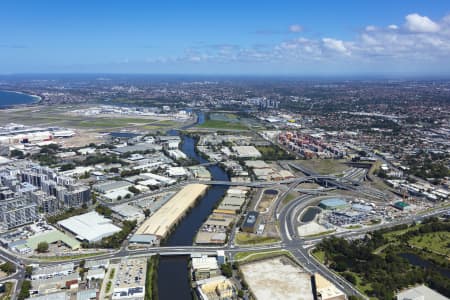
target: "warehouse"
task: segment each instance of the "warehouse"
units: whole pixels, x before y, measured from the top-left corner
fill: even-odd
[[[59,231],[54,230],[44,233],[35,235],[29,238],[26,242],[26,246],[30,248],[31,249],[35,250],[40,242],[46,242],[49,244],[60,242],[67,246],[68,247],[73,250],[76,250],[80,248],[80,242],[75,239],[74,239]]]
[[[70,232],[76,236],[76,238],[82,241],[87,241],[91,243],[100,241],[102,238],[110,236],[120,231],[121,229],[113,224],[112,225],[112,220],[106,218],[100,215],[97,212],[93,211],[88,213],[72,217],[58,222],[58,224],[64,229]]]
[[[139,223],[142,222],[145,218],[144,214],[141,209],[138,208],[127,203],[123,203],[125,204],[121,204],[114,206],[110,207],[113,212],[113,217],[119,220],[123,221],[127,220],[128,221],[132,221],[136,220],[138,224]]]
[[[151,173],[141,173],[140,175],[146,179],[150,179],[155,180],[159,183],[157,184],[163,186],[167,185],[170,185],[176,183],[176,180],[175,180],[171,178],[155,174]]]
[[[319,205],[319,207],[320,207],[327,210],[341,209],[349,207],[347,201],[344,200],[339,198],[329,198],[331,199],[322,200]]]
[[[233,146],[232,149],[235,155],[239,157],[240,158],[258,158],[262,156],[260,152],[253,146]]]
[[[192,270],[193,276],[195,280],[200,280],[220,275],[221,274],[217,260],[215,257],[209,257],[205,255],[204,255],[200,257],[192,257]]]
[[[393,204],[393,208],[394,207],[402,211],[408,210],[412,208],[409,204],[403,201],[398,201]]]
[[[125,181],[109,181],[102,183],[93,185],[93,189],[96,191],[104,194],[119,190],[124,190],[133,185],[129,182]]]
[[[187,210],[194,205],[196,200],[204,194],[207,188],[207,185],[199,184],[191,184],[186,186],[174,196],[140,226],[136,232],[137,235],[142,235],[146,234],[155,235],[161,238],[165,238],[172,228],[184,215]]]

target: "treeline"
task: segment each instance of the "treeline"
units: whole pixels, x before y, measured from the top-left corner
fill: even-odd
[[[284,150],[278,146],[273,145],[269,146],[255,146],[262,155],[261,160],[273,161],[278,160],[291,160],[295,159],[295,156],[288,153]]]
[[[127,220],[122,222],[122,230],[108,237],[103,238],[100,242],[90,244],[86,242],[82,243],[83,248],[106,248],[108,249],[119,248],[123,242],[136,226],[137,224],[136,220],[132,221]]]
[[[60,214],[52,216],[48,216],[47,218],[47,222],[51,224],[53,224],[57,223],[57,222],[74,216],[83,214],[87,212],[87,209],[85,208],[74,208],[72,207]]]
[[[96,212],[106,217],[111,217],[112,213],[113,213],[111,209],[107,206],[103,205],[98,205],[95,209]]]
[[[81,163],[86,166],[87,166],[99,164],[103,163],[104,164],[108,164],[119,163],[123,165],[127,165],[128,163],[113,155],[108,155],[98,154],[96,155],[91,155],[87,156],[85,160]]]
[[[382,230],[374,232],[360,240],[348,241],[344,239],[334,237],[324,240],[318,245],[317,250],[324,251],[325,264],[340,274],[353,284],[357,283],[359,277],[362,282],[370,283],[371,289],[367,292],[368,296],[380,299],[395,299],[395,293],[401,289],[405,288],[412,285],[424,283],[446,296],[450,296],[450,281],[436,270],[428,268],[424,269],[412,265],[405,259],[398,255],[407,249],[402,243],[400,246],[388,246],[384,251],[384,255],[373,254],[376,249],[388,243],[388,241],[383,237],[383,233],[393,231],[393,229],[389,230]],[[430,232],[444,231],[449,229],[450,223],[431,220],[416,230],[412,230],[405,233],[398,238],[400,242],[408,240],[414,236]],[[396,226],[395,230],[406,229],[407,225]]]

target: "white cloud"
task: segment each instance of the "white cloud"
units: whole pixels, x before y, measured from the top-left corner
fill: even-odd
[[[405,17],[406,21],[405,25],[408,30],[412,32],[427,33],[437,32],[440,30],[440,26],[436,23],[426,16],[422,16],[416,13],[412,14],[410,14]]]
[[[252,47],[220,45],[213,47],[200,47],[186,51],[184,56],[179,57],[177,61],[196,63],[235,63],[239,62],[246,63],[264,63],[285,64],[291,66],[309,65],[323,68],[327,65],[340,64],[344,65],[351,64],[356,66],[365,64],[381,66],[384,70],[394,66],[411,67],[423,65],[428,66],[433,64],[441,68],[445,66],[450,67],[450,21],[450,16],[444,17],[440,20],[434,21],[416,14],[417,16],[410,15],[406,16],[407,24],[401,27],[393,24],[387,26],[375,25],[369,25],[354,39],[341,39],[330,36],[322,38],[312,38],[298,37],[289,39],[273,44],[267,44],[263,47]]]
[[[349,52],[343,41],[331,38],[323,38],[322,41],[325,47],[332,50],[345,54],[349,54]]]
[[[289,31],[294,33],[298,33],[302,31],[303,31],[303,27],[301,25],[297,24],[293,24],[289,26]]]

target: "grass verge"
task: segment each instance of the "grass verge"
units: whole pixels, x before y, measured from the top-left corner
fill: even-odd
[[[283,255],[285,255],[291,258],[293,258],[292,254],[289,251],[285,250],[274,250],[272,251],[260,251],[240,252],[236,253],[235,257],[234,258],[236,262],[242,263],[246,263],[260,260],[264,259],[278,256]]]
[[[239,245],[249,245],[268,244],[275,243],[280,241],[280,239],[279,238],[269,237],[259,236],[250,234],[248,233],[240,232],[236,234],[235,239],[235,243]]]
[[[146,283],[145,284],[145,295],[144,300],[157,300],[158,298],[157,276],[157,269],[159,262],[159,255],[152,255],[147,261]]]

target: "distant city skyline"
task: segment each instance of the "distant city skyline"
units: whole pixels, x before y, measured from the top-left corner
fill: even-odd
[[[164,3],[149,1],[28,1],[4,1],[0,13],[0,74],[23,73],[121,73],[247,75],[336,76],[401,76],[450,76],[450,3],[444,0],[378,1],[286,1],[169,1]]]

